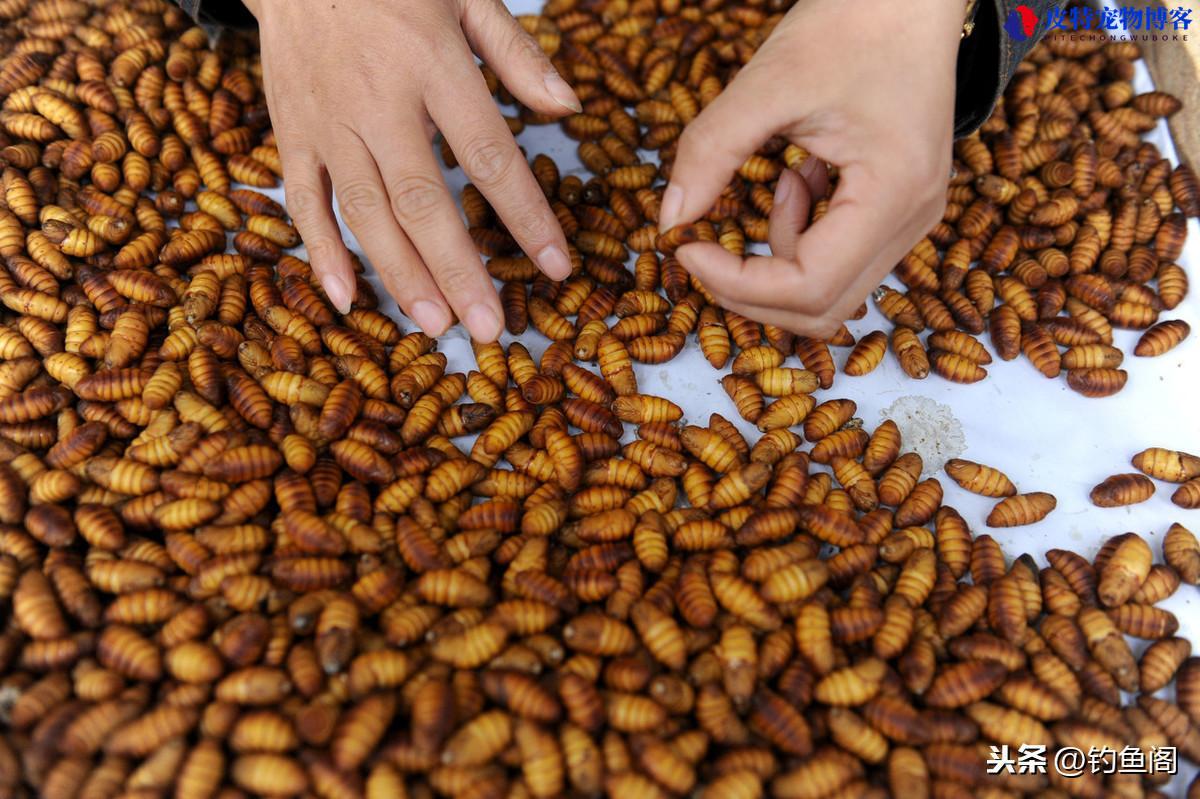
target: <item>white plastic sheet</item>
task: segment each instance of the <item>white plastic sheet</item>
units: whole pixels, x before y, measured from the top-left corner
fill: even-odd
[[[1162,446],[1200,453],[1200,302],[1195,291],[1177,308],[1159,317],[1184,319],[1198,332],[1164,357],[1148,359],[1131,356],[1139,331],[1116,331],[1114,344],[1126,352],[1127,387],[1113,398],[1089,399],[1070,391],[1064,378],[1046,380],[1023,356],[1009,363],[998,360],[986,335],[981,338],[995,357],[985,381],[967,386],[953,384],[933,375],[921,382],[906,377],[890,353],[879,368],[867,377],[853,378],[840,373],[848,349],[833,350],[840,370],[831,390],[817,392],[816,399],[852,398],[868,430],[882,422],[884,410],[899,400],[920,405],[924,399],[940,404],[962,430],[963,450],[946,453],[998,467],[1011,477],[1021,492],[1046,491],[1057,496],[1058,508],[1040,523],[1026,527],[991,530],[983,522],[994,501],[964,492],[940,471],[935,471],[945,489],[945,503],[958,509],[976,533],[988,532],[998,539],[1010,558],[1028,552],[1044,565],[1046,549],[1064,547],[1090,558],[1108,536],[1132,530],[1148,538],[1158,555],[1163,533],[1176,520],[1200,533],[1200,511],[1181,510],[1168,500],[1175,486],[1160,483],[1154,498],[1137,506],[1114,509],[1096,508],[1087,496],[1093,486],[1112,474],[1132,471],[1130,456],[1148,446]],[[637,365],[638,384],[644,392],[668,397],[685,409],[686,419],[703,425],[714,411],[734,421],[751,442],[758,439],[757,429],[741,420],[717,381],[725,373],[714,370],[702,356],[693,336],[680,356],[661,366]],[[527,129],[518,139],[530,157],[539,152],[552,156],[564,172],[587,176],[575,153],[576,144],[553,125]],[[1180,618],[1181,633],[1200,648],[1200,620],[1191,616],[1197,609],[1197,589],[1186,585],[1164,605]],[[439,350],[448,356],[450,371],[468,371],[475,366],[465,331],[456,326],[439,341]],[[1191,273],[1200,260],[1200,225],[1190,219],[1188,241],[1181,262]],[[848,324],[855,337],[890,326],[872,306],[866,317]],[[408,332],[416,327],[399,313],[373,274],[367,275],[380,294],[382,309],[392,314]],[[1164,123],[1148,136],[1173,163],[1178,159]],[[538,357],[549,342],[531,329],[519,338]],[[444,174],[455,197],[467,180],[460,169]],[[511,0],[513,13],[535,13],[539,0]],[[1153,88],[1147,71],[1140,61],[1134,86],[1140,92]],[[1192,771],[1185,770],[1172,784],[1171,791],[1181,796]],[[361,255],[361,249],[343,223],[344,240]],[[895,421],[911,435],[914,429],[899,417]],[[1146,643],[1133,641],[1136,654]],[[793,356],[787,365],[800,365]]]

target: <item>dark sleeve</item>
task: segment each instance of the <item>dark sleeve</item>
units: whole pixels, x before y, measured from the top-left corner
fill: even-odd
[[[1061,6],[1064,0],[980,0],[974,27],[970,35],[963,39],[958,55],[955,118],[955,137],[968,135],[984,122],[1022,59],[1037,43],[1046,30],[1046,16],[1049,9]],[[1028,37],[1023,34],[1022,18],[1029,10],[1036,18],[1034,33]],[[1018,6],[1023,6],[1026,11],[1018,11]]]
[[[254,18],[240,0],[174,0],[193,20],[199,23],[230,27],[246,28],[255,26]]]

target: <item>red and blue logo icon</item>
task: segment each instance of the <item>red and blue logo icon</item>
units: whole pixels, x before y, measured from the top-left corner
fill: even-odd
[[[1039,21],[1038,17],[1031,8],[1022,4],[1009,13],[1004,25],[1005,32],[1015,41],[1024,41],[1034,35]]]

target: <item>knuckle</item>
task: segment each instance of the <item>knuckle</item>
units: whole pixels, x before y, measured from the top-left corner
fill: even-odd
[[[341,209],[348,222],[368,220],[375,211],[376,212],[382,203],[381,191],[371,180],[357,179],[342,184],[337,191],[338,202]]]
[[[409,41],[416,45],[425,46],[436,44],[441,29],[445,27],[444,22],[444,16],[441,12],[440,3],[436,6],[432,5],[426,8],[413,7],[413,11],[418,13],[410,13],[405,21],[405,32]]]
[[[695,157],[707,151],[711,152],[717,143],[713,135],[710,131],[710,126],[701,114],[693,122],[685,127],[683,132],[680,136],[676,161]]]
[[[561,228],[556,218],[548,211],[541,213],[536,204],[539,200],[544,206],[544,200],[539,193],[537,199],[530,202],[519,210],[502,215],[503,221],[512,236],[528,250],[539,252],[541,247],[535,247],[539,243],[549,243]]]
[[[432,23],[427,34],[427,41],[434,47],[439,48],[430,52],[447,53],[457,51],[469,56],[460,21],[455,20],[452,24],[446,24]]]
[[[377,270],[382,280],[394,283],[399,287],[404,287],[416,281],[425,271],[423,263],[407,258],[393,256],[383,261],[378,265]]]
[[[310,257],[315,258],[328,258],[334,254],[334,244],[328,236],[320,234],[311,234],[304,242],[305,249]]]
[[[377,270],[380,279],[389,295],[394,298],[406,315],[411,311],[411,307],[418,297],[417,284],[421,275],[416,268],[404,262],[390,261],[382,265]]]
[[[414,44],[414,52],[441,54],[461,54],[466,48],[461,27],[454,24],[446,24],[445,20],[435,18],[412,25],[408,32]],[[424,93],[438,92],[457,87],[447,85],[443,73],[439,70],[424,70],[417,74],[417,84]]]
[[[833,288],[827,284],[819,283],[810,287],[795,303],[795,309],[802,313],[814,316],[819,316],[827,313],[838,297]]]
[[[431,219],[439,203],[440,193],[445,190],[435,181],[426,176],[418,174],[412,174],[398,178],[389,188],[392,209],[397,219],[406,224],[422,224]]]
[[[344,248],[341,243],[325,235],[311,234],[305,241],[305,247],[311,261],[315,263],[328,264],[340,256]]]
[[[947,206],[946,196],[944,192],[938,192],[930,201],[926,206],[926,212],[922,218],[922,226],[927,229],[932,227],[942,220]]]
[[[301,173],[295,173],[295,177],[289,173],[289,182],[285,184],[285,201],[288,212],[298,225],[303,226],[319,212],[323,203],[328,207],[326,201],[312,184],[300,177]]]
[[[946,192],[939,187],[943,184],[931,176],[935,174],[944,174],[937,171],[936,167],[927,171],[922,169],[920,175],[913,179],[920,182],[914,184],[909,195],[911,199],[910,212],[917,224],[927,229],[941,220],[946,207]]]
[[[508,47],[508,51],[514,59],[529,59],[540,64],[548,64],[548,58],[534,39],[514,20],[508,26],[510,31]]]
[[[812,315],[824,310],[824,306],[814,298],[807,297],[798,300],[792,304],[792,310],[798,313],[806,315]]]
[[[516,148],[511,138],[506,142],[498,136],[479,136],[467,144],[463,157],[464,170],[478,183],[492,185],[502,182],[511,174],[515,159]]]
[[[466,300],[473,292],[476,275],[471,275],[471,271],[461,266],[445,264],[434,269],[434,276],[437,283],[447,298],[461,300]]]
[[[840,327],[840,323],[827,318],[819,318],[807,323],[803,325],[804,330],[798,331],[803,334],[826,340],[834,336],[838,331]]]

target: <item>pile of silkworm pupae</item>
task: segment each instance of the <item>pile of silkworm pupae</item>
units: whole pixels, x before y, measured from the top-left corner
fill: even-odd
[[[683,242],[709,237],[735,250],[764,237],[773,180],[806,154],[774,141],[746,163],[706,221],[660,234],[652,224],[678,132],[756,50],[787,5],[556,0],[524,24],[577,89],[586,109],[562,123],[595,178],[565,177],[542,155],[532,165],[575,249],[576,275],[557,285],[537,275],[472,187],[462,197],[474,238],[502,289],[509,330],[532,326],[553,340],[538,360],[521,343],[477,345],[470,373],[452,373],[434,341],[387,318],[364,279],[348,315],[332,310],[306,262],[285,252],[301,243],[283,208],[260,192],[280,177],[253,41],[231,34],[216,44],[164,0],[0,0],[0,259],[0,796],[100,797],[620,797],[1159,796],[1167,773],[986,774],[991,747],[1176,749],[1183,760],[1200,758],[1200,667],[1173,614],[1155,605],[1200,578],[1200,543],[1179,523],[1164,531],[1160,562],[1135,533],[1112,536],[1091,560],[1062,549],[1008,559],[993,537],[973,534],[890,421],[865,431],[851,399],[820,398],[836,376],[829,345],[762,326],[720,309],[669,254]],[[1195,212],[1194,177],[1164,163],[1136,133],[1172,107],[1165,95],[1131,96],[1132,46],[1052,43],[1034,52],[981,134],[960,144],[948,220],[897,269],[909,292],[882,290],[876,300],[897,325],[890,342],[909,374],[976,375],[987,348],[970,336],[988,316],[1001,355],[1023,350],[1040,369],[1060,345],[1071,386],[1096,394],[1120,379],[1104,326],[1152,318],[1181,299],[1187,280],[1177,265],[1183,215]],[[694,332],[740,414],[762,433],[750,442],[722,415],[688,425],[671,399],[639,393],[633,364],[669,361]],[[956,461],[946,472],[964,487],[1001,499],[988,524],[1026,524],[1046,514],[1049,494],[1020,494],[990,467]],[[1194,479],[1187,454],[1158,447],[1133,464],[1158,479]],[[863,375],[882,358],[890,336],[878,332],[856,343],[844,371]],[[1178,327],[1147,334],[1150,350],[1181,337]],[[658,150],[663,166],[639,163],[637,149]],[[521,108],[511,127],[547,121]]]

